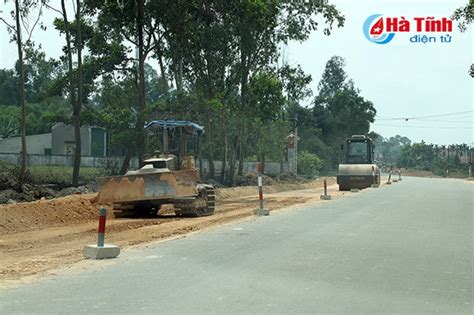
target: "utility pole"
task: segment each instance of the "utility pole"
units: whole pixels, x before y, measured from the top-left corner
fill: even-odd
[[[296,123],[295,130],[295,153],[294,151],[295,157],[295,175],[297,175],[297,166],[298,158],[297,160],[298,144],[298,139],[299,141],[298,134],[298,112],[296,112],[295,117],[295,125]]]
[[[297,113],[295,116],[296,125],[295,128],[294,133],[290,133],[287,137],[287,150],[288,166],[289,166],[288,170],[290,174],[298,175],[297,174],[297,143],[299,139],[297,135],[298,134],[297,119]]]
[[[296,137],[294,133],[290,133],[287,137],[287,150],[288,168],[288,172],[291,174],[295,174],[296,176],[296,158],[295,154],[296,148],[295,144],[296,140]]]
[[[469,172],[469,178],[473,177],[472,176],[472,163],[473,165],[472,156],[472,152],[473,148],[471,147],[469,147],[469,170],[468,168]]]

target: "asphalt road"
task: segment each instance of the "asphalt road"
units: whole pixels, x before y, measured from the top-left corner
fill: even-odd
[[[98,267],[88,271],[67,274],[5,291],[0,292],[0,313],[82,313],[219,313],[431,313],[454,314],[473,312],[473,233],[474,185],[460,180],[405,178],[402,182],[376,189],[371,189],[342,198],[296,210],[276,213],[247,222],[228,225],[182,238],[155,244],[140,250],[127,250],[115,261],[90,261]]]

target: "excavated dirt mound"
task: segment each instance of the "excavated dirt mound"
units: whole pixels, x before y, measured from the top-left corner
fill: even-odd
[[[326,179],[328,186],[332,185],[336,183],[335,178],[331,177],[320,179],[306,183],[301,184],[291,184],[293,183],[268,185],[263,178],[264,188],[264,194],[275,193],[292,190],[297,190],[315,188],[323,187],[323,180]],[[254,196],[258,195],[258,186],[243,186],[241,187],[232,187],[228,188],[216,189],[216,198],[223,200],[229,198],[241,197]]]
[[[283,173],[275,176],[262,175],[262,178],[265,185],[288,184],[302,184],[311,182],[311,180],[305,178],[300,176],[287,173]],[[235,184],[237,187],[244,186],[253,186],[257,185],[258,174],[254,173],[248,173],[242,176],[236,175],[235,180]]]
[[[93,203],[96,194],[91,194],[87,195],[73,195],[50,200],[42,200],[6,205],[0,205],[0,234],[20,232],[27,231],[49,227],[68,225],[87,222],[93,220],[97,220],[98,210],[98,206]]]
[[[248,174],[240,175],[236,175],[235,178],[235,186],[253,186],[257,185],[257,180],[258,175],[255,173],[246,173]],[[272,178],[266,175],[262,175],[263,180],[266,184],[267,185],[271,185],[276,184],[276,181]]]
[[[0,205],[0,235],[41,229],[47,227],[54,227],[71,225],[93,221],[97,220],[98,211],[99,205],[95,203],[97,194],[79,194],[48,200],[41,200],[5,205]],[[242,186],[244,187],[222,188],[216,189],[216,196],[218,200],[230,199],[240,197],[258,197],[258,188],[255,186]],[[284,191],[322,187],[322,179],[304,184],[281,184],[264,186],[264,194],[275,193]],[[327,178],[328,186],[335,183],[334,178]],[[170,214],[174,212],[169,209],[164,209],[163,214]],[[108,217],[113,217],[112,211],[108,211]],[[110,205],[106,205],[110,209]]]
[[[23,283],[35,275],[41,275],[54,268],[69,266],[73,263],[84,259],[82,253],[83,245],[96,242],[97,221],[99,204],[95,203],[96,193],[86,195],[73,195],[55,199],[4,205],[0,205],[0,288]],[[108,204],[107,237],[108,242],[121,246],[129,246],[203,229],[254,216],[254,211],[258,206],[258,191],[256,186],[216,189],[216,213],[211,216],[195,218],[176,217],[170,208],[163,215],[155,218],[113,218],[112,212]],[[310,202],[321,202],[318,197],[322,192],[322,179],[304,184],[288,184],[268,186],[264,188],[265,204],[272,211],[287,207],[291,207]],[[329,194],[336,197],[345,193],[337,191],[334,178],[329,178],[328,183]]]

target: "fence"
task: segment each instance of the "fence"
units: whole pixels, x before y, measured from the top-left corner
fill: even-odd
[[[28,165],[48,165],[71,166],[73,165],[73,160],[72,156],[64,155],[52,155],[28,154]],[[88,167],[95,167],[100,168],[113,166],[120,167],[124,157],[103,157],[81,156],[81,166]],[[265,162],[265,174],[278,174],[282,172],[288,172],[288,163],[284,162],[283,164],[272,162]],[[3,161],[14,164],[20,164],[21,160],[21,155],[16,153],[0,153],[0,160]],[[257,162],[244,162],[243,169],[243,173],[257,172]],[[222,161],[214,161],[215,171],[217,173],[221,171],[222,165]],[[138,160],[134,158],[129,162],[132,169],[138,168]],[[209,164],[207,160],[202,160],[202,169],[207,172],[209,168]]]

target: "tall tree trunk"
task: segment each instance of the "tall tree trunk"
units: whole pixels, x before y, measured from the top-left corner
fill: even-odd
[[[178,97],[181,97],[183,92],[183,59],[182,54],[181,45],[178,41],[177,48],[178,58],[177,62],[176,77],[176,84],[178,95]]]
[[[242,132],[240,132],[239,143],[239,162],[238,167],[237,174],[241,176],[243,175],[243,171],[244,155],[244,142],[243,140],[245,132],[244,128],[245,124],[242,128]]]
[[[229,166],[226,172],[225,183],[226,185],[231,186],[233,185],[235,171],[236,159],[236,153],[234,149],[233,151],[230,155],[229,162]]]
[[[231,147],[232,149],[230,153],[229,162],[229,167],[226,178],[226,184],[230,186],[232,186],[234,183],[235,168],[236,168],[238,144],[238,135],[234,137],[233,138],[233,139]]]
[[[21,115],[20,119],[21,139],[21,145],[22,149],[21,156],[21,165],[19,177],[20,181],[24,182],[25,178],[27,165],[27,157],[26,134],[26,108],[25,99],[24,76],[24,66],[22,46],[21,28],[20,21],[20,11],[19,0],[15,0],[15,8],[16,12],[15,16],[16,20],[16,31],[17,43],[19,62],[19,76],[20,82],[19,89],[20,99]]]
[[[207,126],[207,130],[206,135],[207,133],[208,147],[208,162],[209,168],[208,177],[212,179],[214,178],[215,173],[215,169],[213,151],[213,144],[212,123],[208,113],[206,122]]]
[[[74,80],[73,75],[73,65],[72,56],[71,39],[68,20],[67,13],[65,5],[65,0],[61,0],[61,5],[63,18],[65,27],[66,43],[67,54],[68,66],[69,93],[70,102],[73,110],[73,116],[75,131],[75,135],[79,133],[79,142],[80,140],[80,129],[77,133],[76,128],[76,107],[77,109],[76,101],[76,97]],[[74,169],[73,170],[73,183],[75,186],[78,182],[74,183],[74,172],[76,169],[76,158],[74,156],[73,165]],[[78,155],[75,150],[75,156]],[[75,136],[75,142],[77,139]],[[77,141],[76,143],[76,149],[77,147]],[[80,154],[79,157],[80,160]]]
[[[179,89],[178,91],[180,95],[183,93],[183,58],[180,52],[180,56],[178,66],[178,71],[179,85]]]
[[[145,64],[144,55],[144,43],[143,36],[144,14],[144,0],[139,0],[138,3],[137,26],[138,36],[138,50],[139,54],[138,71],[138,112],[136,126],[136,133],[137,137],[136,142],[137,148],[137,152],[140,168],[143,164],[142,157],[145,151],[145,137],[144,133],[145,113],[145,93],[144,62]]]
[[[279,174],[285,173],[284,172],[284,160],[285,156],[283,153],[283,156],[281,158],[279,168]]]
[[[81,18],[81,4],[80,0],[76,0],[76,14],[77,36],[76,35],[77,58],[78,66],[77,64],[78,76],[77,74],[78,94],[77,101],[73,106],[73,118],[75,137],[75,147],[73,165],[73,186],[78,186],[79,182],[79,177],[81,158],[81,123],[80,119],[82,108],[82,41]]]
[[[228,137],[227,126],[225,125],[223,125],[224,150],[224,154],[223,158],[221,171],[220,180],[221,183],[224,183],[225,178],[225,174],[227,165],[228,157]],[[226,118],[223,122],[227,122]]]
[[[124,175],[127,171],[129,167],[130,162],[132,157],[132,151],[129,149],[127,149],[127,152],[125,157],[122,163],[122,165],[119,173],[120,175]]]
[[[240,97],[240,116],[239,122],[240,126],[239,128],[238,149],[239,157],[238,172],[237,170],[238,175],[243,175],[243,171],[244,149],[243,140],[245,133],[245,126],[243,114],[246,110],[247,104],[248,78],[249,74],[248,63],[248,56],[244,48],[243,40],[241,38],[240,57],[241,70],[240,83],[241,94]]]
[[[157,43],[156,42],[157,47],[156,51],[157,53],[160,70],[161,74],[161,78],[163,86],[163,91],[165,96],[166,102],[169,102],[169,90],[167,78],[166,73],[166,69],[164,64],[163,59],[161,48],[159,44]]]
[[[198,136],[197,142],[198,146],[197,150],[199,166],[199,176],[202,181],[204,178],[203,164],[202,157],[202,141],[201,136]]]

